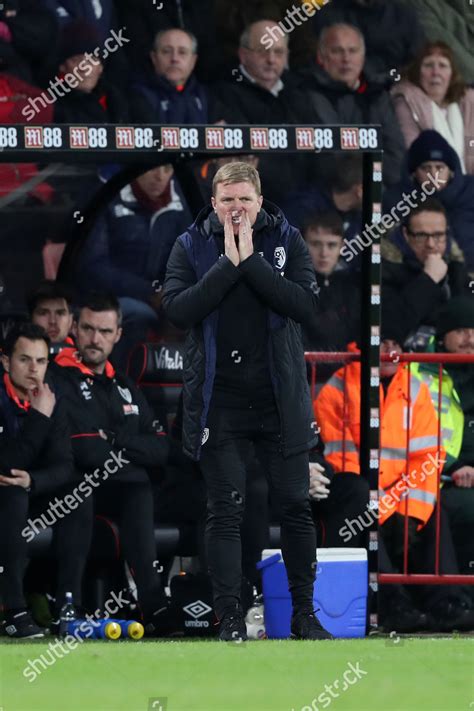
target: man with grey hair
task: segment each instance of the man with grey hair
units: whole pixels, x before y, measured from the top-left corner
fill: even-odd
[[[233,69],[233,80],[219,82],[214,89],[224,107],[224,118],[227,123],[240,123],[263,126],[300,123],[305,120],[305,99],[298,87],[298,80],[288,69],[289,56],[288,37],[275,21],[263,19],[252,23],[246,27],[241,36],[238,54],[240,62],[238,69]],[[259,169],[266,186],[267,197],[277,203],[283,201],[288,185],[296,186],[302,171],[298,157],[265,157],[260,158]],[[274,41],[270,47],[266,46],[265,38],[270,35]]]
[[[388,91],[393,79],[387,75],[373,75],[365,66],[365,42],[361,31],[355,26],[343,23],[336,23],[324,28],[320,36],[317,55],[317,63],[310,69],[303,72],[303,85],[307,91],[306,96],[310,105],[311,119],[313,123],[358,125],[369,124],[380,124],[382,128],[384,159],[383,179],[385,183],[391,185],[399,180],[401,163],[404,153],[404,143]]]
[[[133,84],[133,95],[131,103],[133,119],[139,122],[150,123],[196,124],[211,123],[223,117],[215,114],[214,108],[211,104],[207,89],[196,80],[194,70],[198,56],[197,38],[186,30],[176,28],[157,32],[150,55],[151,67],[147,75],[137,78]]]

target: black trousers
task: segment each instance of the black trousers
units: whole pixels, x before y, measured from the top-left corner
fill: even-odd
[[[63,600],[67,591],[71,591],[76,604],[81,605],[82,581],[92,530],[92,513],[85,507],[79,506],[67,515],[57,516],[55,524],[52,510],[48,510],[50,502],[64,497],[70,490],[59,490],[48,496],[32,497],[20,487],[2,487],[0,491],[0,565],[4,569],[0,577],[1,592],[6,610],[11,610],[26,607],[23,586],[23,581],[28,561],[28,542],[30,536],[23,536],[22,532],[28,524],[28,519],[36,520],[34,531],[41,531],[48,524],[52,524],[54,554],[57,561],[57,586],[56,595],[58,600]],[[44,514],[43,525],[38,522]]]
[[[210,435],[202,448],[200,464],[207,488],[206,544],[209,572],[212,580],[215,612],[220,619],[226,608],[240,602],[242,555],[240,528],[245,506],[247,468],[251,465],[252,457],[256,455],[268,478],[271,491],[278,502],[281,512],[281,544],[294,608],[312,607],[316,551],[316,537],[309,499],[309,461],[307,452],[284,458],[282,453],[279,415],[274,405],[260,406],[252,404],[248,407],[232,408],[211,407],[207,423]]]
[[[18,487],[0,489],[0,563],[4,568],[4,573],[0,575],[1,589],[6,609],[24,607],[23,581],[28,559],[27,542],[21,533],[27,524],[28,519],[36,520],[36,529],[41,530],[40,517],[45,514],[44,521],[53,526],[54,556],[57,560],[58,574],[56,597],[59,608],[67,590],[72,592],[75,604],[80,606],[82,602],[82,582],[88,555],[90,551],[95,513],[111,517],[117,524],[119,528],[122,557],[129,563],[136,581],[139,603],[145,616],[156,610],[163,594],[161,578],[153,565],[156,561],[156,548],[154,539],[153,500],[151,485],[145,473],[141,476],[129,481],[109,479],[94,490],[94,494],[86,498],[80,491],[75,496],[71,493],[77,486],[78,482],[47,497],[31,497]],[[68,494],[74,496],[74,501],[79,501],[77,508],[55,521],[48,507],[55,498],[62,499]]]

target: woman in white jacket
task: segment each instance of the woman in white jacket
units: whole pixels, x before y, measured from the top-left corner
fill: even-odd
[[[392,96],[398,120],[408,149],[422,130],[433,129],[443,136],[458,154],[464,173],[474,174],[474,89],[468,88],[456,65],[455,59],[451,48],[441,40],[426,45],[415,60],[407,69],[401,82],[393,87]]]

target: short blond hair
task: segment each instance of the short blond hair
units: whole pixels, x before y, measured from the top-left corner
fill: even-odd
[[[212,185],[212,193],[215,198],[217,189],[217,185],[221,183],[226,184],[245,182],[251,183],[255,189],[258,196],[261,196],[261,183],[258,171],[248,163],[244,162],[231,162],[222,166],[215,174]]]

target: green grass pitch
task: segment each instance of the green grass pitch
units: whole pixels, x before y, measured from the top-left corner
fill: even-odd
[[[312,711],[326,708],[367,711],[452,711],[474,709],[474,637],[446,638],[377,638],[315,642],[281,641],[253,641],[242,644],[221,643],[214,641],[85,642],[47,668],[32,682],[23,675],[26,664],[48,651],[48,643],[43,640],[32,643],[3,641],[0,645],[0,711],[214,711]],[[352,671],[345,677],[350,665],[359,671],[359,680]]]

